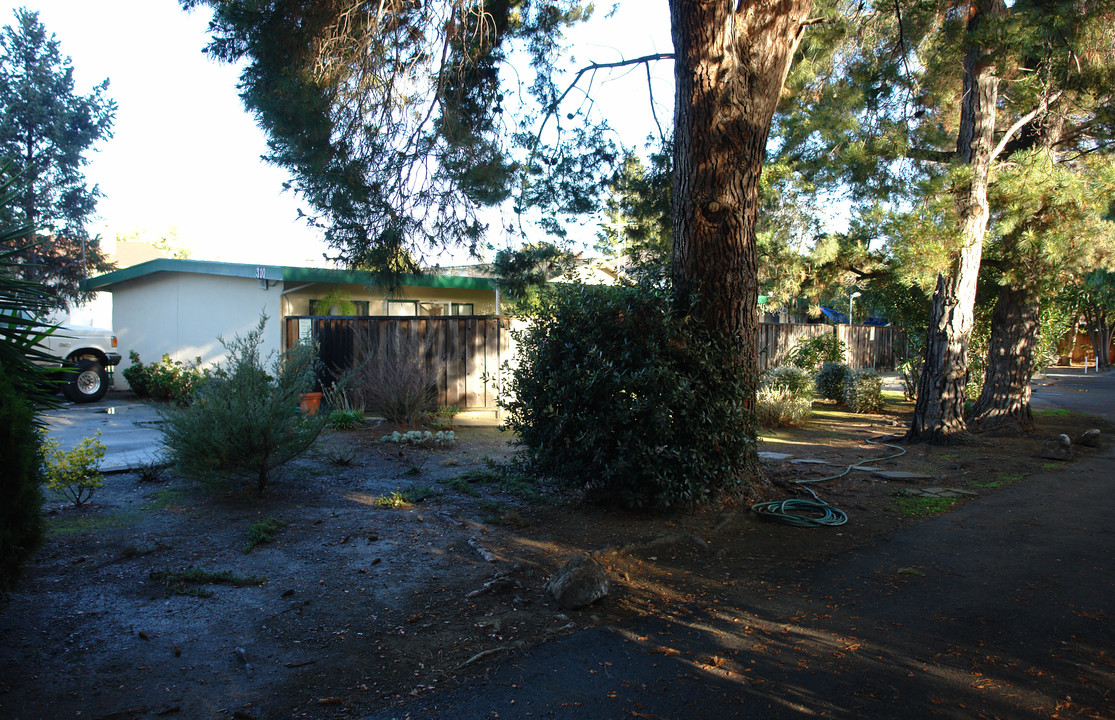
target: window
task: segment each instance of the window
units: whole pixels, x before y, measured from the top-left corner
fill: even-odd
[[[320,299],[311,299],[309,302],[309,315],[320,316],[326,316],[331,314],[332,306],[326,307],[324,302]],[[369,301],[358,301],[354,300],[349,302],[354,306],[354,315],[359,316],[367,316],[369,313]]]
[[[452,303],[452,315],[474,315],[474,305],[471,303]]]
[[[388,316],[418,316],[418,303],[415,301],[408,301],[386,300],[387,310]]]

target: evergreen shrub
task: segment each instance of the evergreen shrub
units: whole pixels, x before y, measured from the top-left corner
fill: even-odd
[[[863,369],[848,372],[844,384],[844,401],[854,413],[865,413],[876,412],[884,407],[881,378],[876,372],[870,369]]]
[[[830,362],[825,362],[817,373],[815,380],[815,384],[818,395],[825,399],[844,403],[844,392],[846,379],[850,370],[844,363]]]
[[[526,329],[515,334],[518,345],[517,366],[508,370],[509,381],[499,403],[508,413],[507,428],[517,433],[533,472],[589,492],[596,501],[633,508],[661,509],[698,504],[738,486],[755,459],[754,414],[745,408],[745,402],[757,379],[739,371],[736,361],[743,351],[738,341],[714,337],[672,312],[668,288],[648,283],[629,287],[574,285],[550,288],[541,293],[537,312]]]
[[[804,337],[800,338],[791,349],[788,355],[788,360],[791,365],[816,373],[823,363],[830,362],[840,363],[845,359],[846,344],[830,331],[823,334]]]
[[[8,373],[0,371],[0,595],[11,589],[19,576],[24,562],[39,545],[42,537],[42,497],[40,488],[42,460],[40,434],[36,425],[33,407],[17,389]]]
[[[255,480],[257,491],[262,494],[274,471],[307,451],[328,421],[326,413],[302,414],[299,408],[301,394],[311,391],[316,381],[316,360],[312,346],[300,345],[275,360],[269,372],[260,349],[267,318],[263,316],[255,329],[228,342],[219,338],[227,353],[227,359],[199,384],[193,403],[185,407],[164,409],[164,443],[170,460],[179,472],[202,479],[232,477]]]
[[[201,357],[196,358],[192,364],[172,360],[168,354],[163,355],[160,362],[144,364],[135,350],[129,352],[130,365],[121,372],[132,391],[139,397],[143,398],[147,397],[158,400],[170,400],[180,405],[186,405],[190,403],[200,383],[206,376],[209,371],[201,369]]]

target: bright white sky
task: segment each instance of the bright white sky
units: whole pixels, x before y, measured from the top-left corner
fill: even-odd
[[[98,146],[85,173],[89,183],[98,185],[105,196],[98,205],[99,220],[89,229],[110,247],[116,235],[141,230],[153,241],[175,230],[177,244],[190,250],[192,259],[287,265],[320,264],[326,248],[319,235],[297,218],[298,198],[281,190],[286,174],[259,159],[266,151],[265,136],[244,109],[236,91],[238,68],[213,62],[201,52],[207,41],[208,11],[183,12],[175,0],[0,0],[0,25],[11,25],[17,6],[39,12],[41,23],[59,40],[63,55],[71,58],[79,94],[108,77],[108,93],[118,104],[114,138]],[[577,39],[575,57],[579,63],[612,61],[629,57],[671,50],[666,0],[630,1],[608,22],[593,21]],[[628,73],[625,79],[597,85],[598,106],[622,132],[625,145],[639,147],[654,127],[648,110],[645,72],[641,68]],[[672,65],[660,62],[654,83],[659,118],[667,127],[672,116]],[[465,263],[467,257],[442,257],[441,264]],[[590,224],[583,229],[588,238],[596,231]]]

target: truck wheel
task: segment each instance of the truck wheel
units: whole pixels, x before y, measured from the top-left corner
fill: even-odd
[[[79,360],[76,364],[76,371],[72,373],[70,381],[64,388],[65,395],[72,401],[76,403],[94,402],[101,399],[106,393],[108,388],[108,376],[106,371],[98,362],[91,360]]]

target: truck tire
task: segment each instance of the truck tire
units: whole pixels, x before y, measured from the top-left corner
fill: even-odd
[[[102,365],[92,360],[79,360],[76,364],[76,370],[72,372],[70,382],[64,387],[64,392],[67,398],[76,403],[94,402],[101,399],[106,393],[108,389],[108,375]]]

